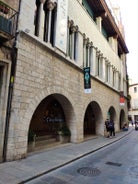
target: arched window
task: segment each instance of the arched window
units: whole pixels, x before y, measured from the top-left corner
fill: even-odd
[[[52,46],[54,46],[55,32],[56,21],[57,13],[57,6],[56,1],[50,1],[46,0],[44,4],[39,1],[41,0],[36,0],[36,5],[35,18],[34,22],[35,26],[35,34],[36,36],[40,36],[40,29],[44,28],[43,29],[43,32],[41,32],[44,41],[50,43],[51,43]],[[39,20],[43,19],[42,20],[42,21]],[[43,25],[40,25],[41,24]]]

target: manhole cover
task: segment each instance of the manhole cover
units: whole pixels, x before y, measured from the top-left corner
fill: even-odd
[[[123,164],[119,163],[109,162],[106,162],[106,164],[116,166],[121,166]]]
[[[84,176],[96,176],[100,174],[102,172],[98,169],[96,168],[82,167],[84,168],[79,168],[77,171],[78,173]]]
[[[138,177],[138,166],[132,166],[134,167],[130,167],[129,170],[130,174],[136,177]]]

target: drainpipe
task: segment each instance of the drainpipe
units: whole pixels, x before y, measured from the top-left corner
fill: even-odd
[[[11,57],[12,64],[11,67],[11,71],[9,85],[8,99],[7,104],[7,109],[6,113],[5,126],[4,138],[3,149],[3,154],[2,156],[3,162],[6,162],[7,146],[8,142],[9,126],[10,117],[11,111],[12,95],[13,94],[14,78],[16,69],[17,55],[17,50],[16,45],[17,37],[18,33],[15,34],[15,39],[13,45],[12,44]],[[21,0],[19,0],[19,6],[18,10],[17,21],[16,30],[18,30],[18,25],[19,15],[21,3]]]

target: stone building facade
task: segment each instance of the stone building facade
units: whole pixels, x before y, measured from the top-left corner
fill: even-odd
[[[136,122],[138,122],[138,83],[130,83],[129,88],[130,102],[130,107],[128,112],[130,123],[131,121],[135,123]]]
[[[19,1],[17,0],[12,1],[8,0],[1,0],[0,3],[0,163],[3,159],[3,155],[6,155],[6,141],[5,137],[8,137],[8,134],[6,125],[8,121],[10,112],[10,100],[12,92],[12,80],[9,79],[14,75],[15,71],[15,66],[16,60],[15,62],[16,49],[14,48],[16,31],[17,22],[18,14]]]
[[[17,51],[16,60],[16,70],[15,74],[12,78],[13,84],[13,91],[11,99],[10,115],[7,123],[5,126],[8,130],[8,134],[5,149],[5,160],[14,160],[26,157],[28,152],[29,145],[28,141],[31,133],[36,137],[36,140],[41,137],[47,140],[49,136],[57,136],[58,131],[61,127],[66,125],[69,129],[71,133],[70,142],[77,143],[84,141],[88,137],[95,135],[104,135],[105,131],[104,123],[107,118],[112,118],[115,123],[115,128],[118,132],[122,125],[128,118],[127,104],[126,55],[128,52],[125,42],[106,4],[103,0],[97,1],[69,0],[36,0],[32,1],[20,0],[20,7],[15,47]],[[89,81],[89,89],[84,89],[85,76],[84,71],[86,68],[90,70]],[[123,106],[120,105],[120,92],[124,93],[124,102]],[[43,146],[47,143],[44,141]]]

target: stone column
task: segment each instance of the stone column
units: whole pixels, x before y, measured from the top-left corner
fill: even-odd
[[[102,22],[102,18],[101,17],[97,17],[96,20],[97,26],[100,32],[102,31],[102,25],[101,27]]]
[[[119,83],[118,88],[121,92],[121,75],[120,70],[118,74],[119,78]]]
[[[109,61],[108,64],[108,83],[111,84],[111,65]]]
[[[112,85],[115,89],[116,85],[116,70],[114,66],[112,66],[112,74],[113,72],[112,77],[113,75]]]
[[[79,66],[82,66],[83,64],[83,36],[82,35],[78,30],[77,34],[77,38],[76,51],[77,49],[76,54],[76,59]]]
[[[121,54],[121,60],[122,66],[123,70],[122,68],[123,72],[123,76],[126,80],[126,72],[127,74],[126,67],[126,55],[125,54]]]
[[[113,67],[114,66],[110,65],[110,85],[113,86]]]
[[[79,29],[77,25],[76,28],[76,37],[74,38],[76,38],[75,42],[76,40],[75,49],[75,59],[78,65],[78,66],[82,66],[83,60],[83,37],[81,33],[80,34]]]
[[[103,80],[103,66],[104,68],[103,63],[103,54],[101,52],[100,56],[99,69],[100,67],[99,71],[99,75],[102,80]]]
[[[124,74],[123,67],[123,62],[121,60],[120,65],[120,74],[121,78],[120,85],[120,90],[123,91],[123,72]]]
[[[67,57],[71,56],[70,55],[70,35],[69,31],[70,33],[71,21],[68,20],[68,24],[67,35]]]
[[[83,36],[83,67],[86,67],[86,46],[88,41],[88,37],[87,39],[85,33]]]
[[[87,56],[86,60],[87,58],[86,65],[88,67],[90,67],[90,43],[88,39],[87,46]]]
[[[98,49],[92,46],[92,59],[91,57],[92,62],[92,66],[93,66],[91,70],[93,70],[91,72],[93,73],[91,74],[95,76],[96,74],[96,50]]]
[[[116,70],[116,88],[118,91],[119,79],[119,72],[120,71]]]
[[[95,76],[98,76],[99,78],[100,72],[99,74],[100,70],[99,72],[100,66],[99,68],[100,62],[100,51],[98,51],[97,47],[96,49],[96,55],[95,68]]]
[[[112,37],[108,37],[109,43],[112,49],[113,47],[113,37],[111,36]]]
[[[71,33],[72,31],[71,38],[71,59],[75,60],[74,59],[74,52],[75,46],[74,48],[75,40],[75,34],[76,28],[73,24],[71,27]]]
[[[118,50],[117,43],[117,37],[113,36],[115,37],[109,37],[108,40],[109,38],[109,43],[112,48],[115,52],[117,55]]]
[[[86,65],[86,41],[85,34],[83,34],[83,69]]]
[[[109,62],[107,58],[105,58],[105,82],[108,83],[109,81],[109,70],[108,72],[109,68]]]
[[[38,22],[39,20],[39,27],[38,28],[39,36],[43,41],[44,37],[44,15],[45,17],[43,7],[46,0],[40,0],[40,4],[39,17]]]
[[[92,75],[93,67],[93,44],[94,43],[90,42],[90,49],[89,53],[90,52],[89,57],[89,61],[90,63],[89,62],[90,66],[90,71]]]
[[[115,88],[118,89],[118,70],[116,68],[115,73]]]
[[[106,72],[105,74],[106,70],[105,67],[106,69],[106,63],[105,62],[106,58],[102,57],[102,78],[105,83],[106,76]]]
[[[47,2],[47,7],[49,11],[48,16],[48,30],[47,28],[48,33],[47,42],[50,42],[51,31],[51,27],[52,15],[52,10],[53,10],[55,6],[54,1],[50,0]]]

